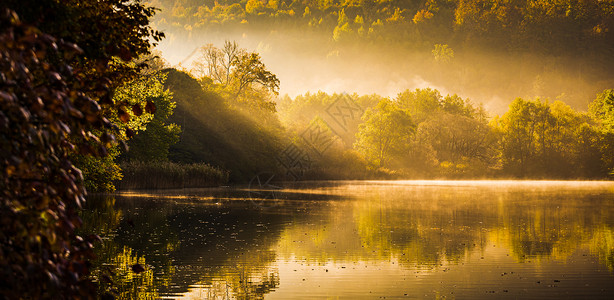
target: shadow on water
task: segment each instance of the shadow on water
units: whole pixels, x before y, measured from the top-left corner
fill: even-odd
[[[325,196],[300,193],[281,193],[282,196],[293,195],[282,199],[302,199],[297,197],[307,195],[308,202],[295,203],[290,207],[282,205],[259,207],[249,199],[238,197],[244,192],[235,190],[230,192],[212,191],[215,201],[198,201],[198,196],[176,197],[152,196],[142,197],[100,196],[89,199],[87,208],[82,217],[89,226],[82,231],[96,232],[104,237],[104,244],[97,249],[104,267],[121,256],[126,256],[126,248],[133,255],[137,255],[151,271],[151,278],[136,280],[127,276],[116,278],[123,285],[151,284],[156,293],[146,294],[155,298],[161,295],[170,296],[185,293],[190,285],[205,284],[213,278],[224,278],[227,285],[223,293],[231,291],[236,298],[259,298],[276,287],[279,281],[274,270],[268,270],[268,265],[274,261],[275,253],[271,250],[285,227],[298,219],[306,217],[306,211],[315,212],[321,205],[312,200],[323,200]],[[136,293],[118,293],[129,298],[140,295],[137,287],[119,287],[125,290],[135,290]]]
[[[365,296],[382,297],[410,296],[422,298],[453,294],[457,297],[482,298],[491,291],[504,298],[582,297],[607,298],[614,292],[610,284],[614,278],[614,185],[606,183],[594,186],[564,183],[491,184],[460,182],[429,182],[425,185],[418,182],[314,182],[286,186],[278,192],[279,198],[268,199],[267,206],[259,206],[262,202],[247,198],[249,190],[243,187],[169,192],[165,191],[91,198],[83,217],[88,230],[104,236],[104,244],[98,247],[98,270],[115,269],[115,293],[125,298],[179,297],[188,293],[197,298],[225,298],[256,299],[265,297],[298,298],[336,296],[349,297]],[[136,276],[129,266],[137,263],[147,265],[146,271]],[[550,286],[540,282],[550,281]]]

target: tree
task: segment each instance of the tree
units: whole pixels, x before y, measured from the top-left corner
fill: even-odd
[[[443,111],[451,114],[463,116],[475,119],[479,121],[485,121],[488,117],[487,113],[481,104],[476,106],[468,99],[464,99],[459,96],[455,94],[453,95],[448,95],[442,99],[440,103],[442,112]]]
[[[440,113],[426,121],[419,124],[416,135],[416,140],[420,141],[420,143],[428,145],[441,166],[445,163],[455,166],[455,170],[444,170],[445,172],[450,171],[467,173],[471,167],[475,169],[470,173],[485,173],[486,167],[490,165],[490,161],[494,155],[493,143],[494,141],[494,135],[487,123],[461,114]]]
[[[129,141],[129,150],[126,154],[127,158],[143,161],[167,161],[170,147],[179,141],[179,135],[181,131],[180,126],[174,123],[169,123],[168,119],[170,118],[174,111],[176,104],[172,99],[172,93],[168,90],[164,90],[163,83],[166,79],[166,74],[157,73],[152,76],[153,89],[149,89],[149,93],[145,95],[156,105],[156,110],[151,120],[145,124],[143,130],[137,133],[135,137]]]
[[[504,168],[513,175],[520,176],[534,175],[544,170],[543,160],[546,146],[544,133],[552,120],[549,110],[548,105],[540,101],[528,101],[521,98],[518,98],[510,104],[509,109],[501,118],[494,120],[494,126],[500,129],[502,137],[502,157]]]
[[[451,48],[446,44],[435,44],[432,53],[434,57],[435,61],[443,63],[449,63],[454,57],[454,52],[452,48]]]
[[[597,123],[597,128],[600,134],[600,141],[599,145],[601,149],[603,165],[611,175],[614,171],[614,151],[614,89],[608,89],[597,95],[596,99],[589,105],[589,114]]]
[[[245,6],[245,11],[249,14],[257,14],[263,10],[265,8],[261,0],[248,0]]]
[[[602,145],[601,142],[601,135],[590,116],[585,113],[577,112],[568,105],[560,101],[555,101],[550,106],[550,110],[555,123],[549,132],[551,147],[549,162],[551,171],[559,176],[572,177],[594,178],[601,177],[607,174],[607,169],[602,165],[600,149]]]
[[[127,142],[129,149],[123,156],[120,148],[115,146],[108,149],[108,155],[101,157],[97,157],[78,155],[73,155],[73,160],[82,172],[84,177],[87,190],[91,192],[115,192],[115,182],[123,178],[122,171],[116,160],[121,157],[146,161],[153,160],[162,161],[167,160],[170,146],[178,141],[180,129],[178,125],[166,121],[172,115],[175,104],[172,100],[172,94],[164,88],[163,83],[167,77],[160,71],[153,71],[149,68],[142,71],[140,77],[132,80],[115,89],[113,99],[115,103],[123,103],[132,108],[121,117],[130,119],[125,124],[120,120],[120,116],[115,116],[109,120],[118,125],[119,131],[116,137],[119,141]],[[141,104],[146,103],[155,105],[155,112],[141,109]]]
[[[592,117],[599,122],[602,129],[607,132],[614,133],[614,89],[608,89],[599,94],[598,94],[596,99],[589,105],[589,111]]]
[[[222,49],[217,48],[212,45],[208,45],[201,48],[201,56],[194,64],[192,72],[206,86],[208,81],[217,85],[232,98],[237,101],[253,101],[258,106],[275,112],[275,103],[267,97],[259,97],[248,99],[241,99],[251,92],[257,92],[278,94],[279,86],[280,82],[274,74],[267,70],[258,53],[248,52],[244,49],[239,48],[236,42],[226,41]]]
[[[386,99],[379,102],[375,108],[371,108],[366,111],[363,117],[364,123],[359,126],[359,130],[354,148],[364,155],[367,160],[375,167],[386,167],[394,157],[401,155],[408,150],[409,141],[411,137],[415,132],[416,127],[410,114],[405,110],[400,108],[389,100]]]
[[[546,177],[562,177],[566,178],[599,176],[603,173],[599,165],[599,149],[600,145],[598,133],[586,115],[577,112],[567,105],[559,101],[555,101],[551,104],[537,100],[526,100],[518,98],[510,105],[510,109],[500,118],[493,119],[493,125],[499,132],[501,136],[501,158],[504,171],[516,176]]]
[[[217,91],[203,88],[196,79],[186,73],[171,69],[167,71],[168,77],[165,84],[172,92],[176,107],[169,121],[181,126],[181,140],[170,148],[169,159],[175,162],[187,163],[204,162],[231,172],[232,180],[246,181],[262,170],[268,170],[277,163],[276,159],[284,146],[280,125],[274,126],[266,124],[261,118],[253,118],[254,114],[246,115],[227,104],[227,100]]]
[[[346,40],[350,38],[352,33],[352,30],[349,23],[349,20],[344,10],[340,10],[339,13],[337,25],[334,29],[333,32],[333,40],[338,42]]]
[[[154,119],[154,113],[155,99],[162,98],[161,105],[165,108],[171,97],[170,93],[164,90],[162,83],[164,76],[159,73],[146,74],[150,71],[142,70],[140,76],[125,83],[114,89],[112,99],[115,104],[130,108],[121,110],[118,114],[107,112],[109,120],[117,125],[116,139],[121,142],[125,142],[134,137],[136,133],[143,132]],[[108,148],[108,154],[103,157],[98,157],[76,154],[72,155],[73,161],[83,173],[86,188],[91,192],[115,192],[114,182],[122,179],[121,169],[116,161],[122,150],[116,145]],[[159,143],[148,148],[149,151],[155,151],[160,147],[164,147],[163,143]],[[99,135],[100,131],[93,134]]]
[[[12,8],[27,23],[35,26],[44,32],[58,38],[78,45],[84,52],[77,57],[74,63],[76,73],[84,73],[84,81],[91,92],[96,92],[102,88],[107,90],[92,95],[103,104],[112,104],[108,90],[120,85],[127,80],[136,77],[143,65],[123,64],[142,55],[149,54],[151,47],[163,38],[163,34],[152,29],[149,25],[150,18],[155,14],[154,8],[144,5],[142,0],[131,1],[123,0],[106,0],[100,1],[78,0],[4,0],[1,6]]]
[[[97,1],[75,0],[60,1],[50,0],[37,1],[33,0],[8,0],[3,3],[15,10],[26,22],[35,25],[45,32],[57,38],[78,44],[83,51],[71,63],[76,75],[80,77],[84,92],[101,106],[101,113],[109,120],[118,125],[115,135],[122,144],[134,134],[131,125],[139,124],[140,115],[135,117],[136,113],[153,111],[155,106],[150,102],[137,102],[132,99],[114,97],[114,90],[125,88],[127,82],[136,80],[140,75],[142,70],[148,64],[132,62],[138,57],[149,54],[150,47],[160,40],[163,34],[149,28],[149,18],[153,16],[154,9],[146,6],[139,1],[112,0]],[[120,169],[113,161],[119,150],[109,148],[110,157],[94,157],[73,152],[72,160],[84,173],[88,187],[94,191],[114,191],[112,181],[121,178]],[[99,138],[102,131],[91,132]]]
[[[407,90],[397,95],[396,101],[401,108],[408,110],[414,120],[419,123],[427,119],[428,117],[441,109],[441,103],[443,99],[439,91],[428,88],[424,89],[417,89],[414,91]]]

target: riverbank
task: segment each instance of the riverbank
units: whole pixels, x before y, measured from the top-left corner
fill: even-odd
[[[175,189],[205,187],[213,187],[223,185],[227,183],[229,179],[229,172],[204,163],[183,164],[170,162],[126,162],[121,164],[121,168],[123,173],[123,177],[121,181],[117,181],[115,185],[118,190],[149,189]]]

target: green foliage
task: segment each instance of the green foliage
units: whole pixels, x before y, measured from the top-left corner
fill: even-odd
[[[378,103],[377,107],[367,109],[363,117],[364,123],[359,126],[359,131],[357,135],[357,140],[354,146],[358,151],[364,155],[369,163],[376,167],[387,167],[392,159],[407,152],[410,139],[415,132],[416,127],[409,113],[405,110],[400,108],[389,100],[383,100]]]
[[[280,120],[286,127],[288,131],[294,135],[298,135],[307,129],[312,121],[317,118],[325,118],[327,122],[335,122],[330,116],[326,110],[337,101],[342,101],[345,95],[336,93],[332,94],[328,94],[320,91],[316,93],[307,93],[303,95],[299,95],[292,99],[286,96],[278,100],[278,113]],[[346,119],[346,130],[343,131],[337,130],[336,135],[341,140],[350,148],[354,144],[361,116],[356,115],[354,120]],[[369,95],[363,95],[353,94],[347,96],[358,106],[363,109],[376,106],[384,97],[375,94]]]
[[[559,1],[493,0],[339,1],[277,1],[275,5],[253,1],[257,5],[262,7],[257,13],[247,14],[245,0],[215,1],[204,2],[192,1],[156,0],[155,5],[162,9],[154,22],[173,36],[174,40],[195,44],[199,36],[242,36],[247,41],[269,45],[273,55],[280,55],[281,61],[290,58],[277,52],[282,51],[304,58],[331,61],[327,53],[337,53],[335,59],[348,62],[358,59],[372,67],[377,65],[387,68],[390,73],[383,80],[396,81],[395,72],[404,77],[417,75],[436,86],[441,86],[477,98],[492,99],[497,97],[510,100],[518,96],[547,97],[553,99],[564,92],[569,96],[565,101],[577,109],[585,106],[587,97],[612,84],[614,65],[614,1],[563,0]],[[529,93],[532,83],[530,79],[539,77],[543,82],[538,93]],[[171,15],[177,2],[190,12],[177,18]],[[306,68],[306,78],[317,77],[315,69]],[[283,73],[297,73],[290,68]]]
[[[125,83],[114,90],[113,101],[126,107],[130,107],[130,110],[124,110],[124,114],[108,113],[112,122],[119,125],[118,140],[125,141],[133,137],[129,144],[133,149],[123,156],[144,160],[163,160],[168,159],[168,150],[171,144],[177,143],[180,130],[177,125],[164,123],[170,115],[174,106],[169,92],[164,90],[162,83],[165,77],[159,73],[151,74],[144,74],[137,78]],[[72,155],[73,161],[83,173],[86,188],[92,192],[111,192],[115,191],[114,183],[122,178],[121,169],[116,161],[120,154],[120,148],[116,145],[108,149],[108,155],[104,157],[94,157],[79,155]],[[146,109],[152,105],[156,105],[155,115],[152,109]],[[135,138],[134,136],[134,132],[139,132]],[[144,111],[142,107],[146,107]]]
[[[335,41],[339,41],[350,38],[353,31],[350,27],[349,23],[345,23],[334,28],[333,34],[333,38]]]
[[[264,6],[260,0],[248,0],[246,4],[245,5],[245,9],[246,13],[251,14],[257,14],[264,10]]]
[[[614,167],[614,134],[608,133],[607,116],[611,111],[607,103],[611,93],[609,89],[599,95],[591,107],[591,114],[580,113],[558,100],[552,103],[518,99],[511,104],[508,112],[503,117],[496,117],[488,124],[489,117],[483,107],[457,95],[442,96],[436,89],[418,89],[399,93],[393,104],[409,113],[416,124],[415,133],[401,143],[403,150],[388,156],[393,157],[386,165],[400,176],[421,177],[469,178],[498,176],[509,177],[552,178],[604,178]],[[322,92],[298,95],[295,99],[285,96],[278,103],[280,119],[288,128],[291,133],[298,135],[306,129],[312,120],[323,114],[336,97]],[[361,134],[355,144],[356,149],[371,166],[379,166],[377,132],[365,122],[360,126]],[[312,171],[308,172],[308,178],[330,178],[325,174],[336,174],[341,178],[348,178],[341,172],[322,171],[329,165],[347,170],[362,164],[359,160],[347,165],[334,163],[342,160],[344,150],[334,148],[320,159],[326,163],[316,162]],[[371,126],[377,121],[378,102],[391,103],[388,99],[375,95],[362,96],[352,95],[357,104],[368,109]],[[354,172],[362,178],[368,178],[375,173],[364,173],[357,168]]]
[[[589,111],[592,117],[599,121],[602,129],[607,132],[614,133],[614,90],[608,89],[597,95],[597,97],[589,106]]]
[[[153,112],[144,111],[143,107],[155,97],[171,97],[165,94],[162,83],[164,79],[159,73],[152,75],[142,75],[121,85],[114,89],[112,100],[116,103],[122,103],[131,109],[126,110],[125,114],[116,114],[112,120],[120,127],[123,134],[121,137],[125,139],[132,136],[134,132],[145,130],[147,124],[152,120],[154,116]],[[127,122],[123,122],[122,119],[126,117],[130,120]]]
[[[122,179],[121,169],[115,160],[119,155],[119,149],[116,145],[107,149],[108,152],[106,156],[98,157],[87,155],[71,155],[71,159],[82,173],[84,181],[84,185],[87,191],[95,193],[106,193],[115,192],[116,188],[114,182]]]
[[[599,139],[597,131],[589,122],[588,117],[577,112],[561,102],[557,101],[551,104],[537,100],[525,100],[518,98],[510,106],[509,111],[500,118],[493,121],[493,125],[501,133],[501,160],[504,171],[515,176],[546,177],[588,177],[603,176],[603,171],[599,163]]]
[[[219,89],[232,104],[241,104],[250,108],[263,108],[273,112],[275,111],[275,104],[270,98],[269,91],[277,96],[280,82],[274,74],[267,70],[259,55],[253,52],[248,52],[244,49],[239,48],[236,42],[232,42],[226,41],[222,49],[217,48],[212,45],[203,46],[200,50],[201,56],[193,65],[192,73],[200,80],[202,85],[206,88]]]
[[[596,121],[598,125],[596,129],[601,134],[597,135],[592,130],[587,133],[589,139],[593,140],[598,139],[597,143],[593,141],[591,145],[598,144],[600,149],[602,164],[602,168],[607,169],[610,175],[614,175],[614,147],[614,90],[608,89],[597,95],[597,97],[589,106],[589,112],[592,118]]]
[[[464,99],[455,94],[443,97],[438,90],[434,90],[430,88],[418,89],[411,91],[407,90],[397,95],[396,100],[399,105],[410,112],[414,119],[421,122],[440,112],[444,112],[452,114],[460,115],[481,120],[485,120],[487,117],[486,113],[481,106],[476,107],[469,99]]]
[[[176,107],[169,121],[178,124],[181,128],[180,142],[170,147],[169,157],[171,161],[185,163],[202,162],[229,171],[232,180],[246,181],[259,172],[275,169],[277,165],[276,156],[281,152],[283,141],[281,126],[274,115],[269,111],[259,111],[255,109],[248,111],[241,110],[230,106],[226,97],[215,89],[203,88],[196,79],[185,73],[170,69],[166,85],[173,94]]]
[[[18,12],[23,12],[24,19],[35,24],[48,33],[62,39],[77,43],[83,51],[80,55],[75,57],[73,67],[82,81],[83,91],[98,102],[106,119],[118,126],[119,131],[114,132],[121,142],[133,135],[135,130],[142,130],[144,124],[151,119],[151,114],[146,113],[155,110],[153,103],[142,101],[149,91],[147,85],[133,83],[136,81],[147,80],[140,77],[140,73],[146,64],[136,64],[131,61],[137,57],[149,54],[150,47],[160,40],[163,34],[149,28],[149,18],[153,16],[155,9],[145,6],[139,1],[126,2],[122,0],[92,1],[75,0],[63,1],[46,0],[42,1],[10,1],[5,3]],[[120,178],[119,170],[113,159],[105,158],[77,157],[85,153],[79,153],[72,156],[78,168],[83,169],[87,186],[94,191],[114,191],[112,180]],[[104,132],[95,132],[99,139]],[[98,163],[101,169],[88,169],[95,168]]]
[[[517,176],[526,176],[529,174],[535,174],[544,169],[543,163],[546,156],[548,143],[545,143],[546,135],[546,131],[554,122],[548,104],[538,100],[532,101],[528,101],[518,98],[510,104],[508,112],[502,116],[496,125],[502,131],[502,154],[503,166],[509,172]]]
[[[417,89],[414,91],[407,90],[397,95],[396,101],[400,107],[407,109],[417,123],[419,123],[427,119],[428,117],[441,109],[441,104],[443,99],[439,91],[428,88],[424,89]]]
[[[440,44],[435,44],[432,53],[434,57],[435,61],[443,63],[449,63],[454,57],[454,52],[452,48],[445,44],[444,45]]]
[[[438,170],[442,176],[487,176],[494,175],[488,170],[493,162],[493,156],[496,152],[495,145],[496,137],[489,126],[484,122],[462,114],[441,113],[419,124],[416,136],[416,144],[428,147],[429,151],[434,158],[434,162],[439,164]],[[410,162],[423,161],[428,161],[428,153],[424,153],[422,158],[414,154]]]
[[[281,122],[291,129],[294,128],[304,129],[317,116],[325,113],[327,108],[343,95],[338,93],[328,94],[321,91],[314,93],[308,92],[302,95],[298,95],[293,99],[287,96],[283,97],[278,100],[278,112]],[[359,106],[363,108],[374,107],[385,98],[377,94],[367,95],[350,94],[349,97]]]
[[[439,175],[449,177],[490,175],[488,168],[491,164],[492,156],[495,152],[493,144],[495,140],[493,134],[485,121],[487,117],[485,112],[481,106],[476,106],[468,99],[464,99],[457,95],[448,95],[444,97],[436,90],[428,88],[411,91],[407,90],[399,94],[396,99],[398,105],[408,110],[417,124],[417,132],[411,143],[409,154],[404,158],[404,164],[410,173],[419,176],[432,176]]]
[[[132,99],[144,98],[145,101],[149,100],[155,105],[156,110],[153,114],[146,114],[142,115],[150,119],[147,123],[143,122],[138,133],[128,142],[129,150],[124,155],[127,160],[152,161],[167,161],[170,147],[178,142],[181,130],[180,126],[174,123],[170,123],[168,120],[173,114],[176,104],[172,99],[172,95],[169,91],[164,89],[163,83],[166,79],[166,75],[161,73],[156,73],[152,76],[148,76],[147,82],[131,83],[141,85],[141,88],[147,89],[137,97],[133,97]]]
[[[126,155],[129,159],[133,159],[147,161],[164,161],[168,160],[170,147],[178,142],[181,131],[181,127],[174,123],[166,124],[166,119],[156,114],[151,122],[147,124],[146,130],[138,134],[128,143],[130,148]],[[153,100],[157,107],[165,107],[164,104],[174,104],[173,102],[169,102],[167,98],[157,98]],[[165,108],[172,107],[170,105]]]

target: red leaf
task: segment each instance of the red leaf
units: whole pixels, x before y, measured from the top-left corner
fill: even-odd
[[[156,107],[154,103],[150,100],[148,100],[145,107],[145,111],[152,114],[155,113],[156,109]]]
[[[118,115],[119,119],[123,122],[126,123],[130,120],[130,116],[122,107],[120,110],[119,108]]]
[[[143,111],[140,105],[136,104],[132,106],[132,112],[133,112],[135,116],[141,116],[143,112]]]

